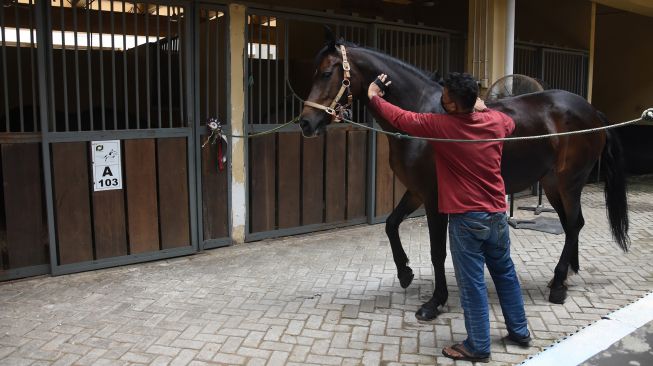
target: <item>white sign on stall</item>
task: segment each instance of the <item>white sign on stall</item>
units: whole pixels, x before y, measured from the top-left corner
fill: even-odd
[[[109,140],[107,141],[92,141],[91,148],[94,191],[104,191],[109,190],[122,189],[122,176],[120,140]]]

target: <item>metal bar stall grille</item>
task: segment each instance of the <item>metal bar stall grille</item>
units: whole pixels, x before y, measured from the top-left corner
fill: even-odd
[[[53,2],[54,13],[53,46],[52,57],[56,70],[63,70],[55,81],[61,93],[54,93],[55,113],[62,118],[50,126],[52,132],[130,130],[149,128],[177,128],[187,126],[184,116],[187,107],[183,97],[185,78],[183,73],[178,71],[182,64],[183,53],[179,48],[179,39],[183,17],[183,8],[174,3],[156,4],[107,0],[89,2],[87,6],[79,2],[74,6],[64,0]],[[83,51],[87,57],[79,57]],[[86,21],[79,22],[80,17]]]
[[[325,135],[315,139],[304,139],[297,125],[291,125],[281,132],[254,139],[248,141],[249,196],[246,240],[252,240],[365,222],[365,193],[367,132],[340,125],[329,126]],[[308,95],[314,69],[313,61],[315,54],[323,44],[323,25],[327,25],[346,41],[361,45],[369,45],[367,24],[254,9],[250,9],[247,15],[247,110],[248,131],[253,132],[267,130],[293,119],[302,109],[301,97]],[[367,121],[367,115],[358,101],[353,109],[353,116],[360,121]]]
[[[588,54],[585,52],[554,49],[544,49],[542,62],[543,64],[543,73],[542,78],[545,82],[549,83],[551,88],[561,89],[569,91],[587,98],[588,60]]]
[[[407,26],[379,25],[376,28],[376,43],[379,50],[414,66],[435,78],[446,75],[451,69],[451,65],[462,68],[464,57],[464,48],[459,41],[464,38],[459,35],[434,30],[414,28]],[[400,180],[396,177],[387,163],[389,156],[389,147],[387,137],[375,133],[374,150],[375,177],[373,181],[374,187],[373,194],[370,198],[372,201],[370,217],[370,223],[376,223],[384,221],[387,216],[396,206],[406,190]],[[456,47],[456,55],[452,54],[451,46],[452,42]],[[423,214],[423,210],[418,210],[414,215]],[[455,44],[451,39],[457,39]]]
[[[545,89],[553,88],[567,90],[587,98],[588,67],[589,57],[587,51],[577,50],[571,50],[555,48],[542,45],[523,43],[517,43],[515,46],[515,73],[522,74],[538,79],[544,85]]]
[[[189,4],[175,0],[145,3],[116,0],[99,0],[91,2],[56,1],[46,6],[49,44],[46,53],[50,67],[49,121],[43,135],[45,171],[48,176],[46,191],[57,204],[49,206],[50,240],[57,244],[51,254],[53,274],[60,274],[193,253],[198,247],[194,230],[196,226],[194,136],[189,120],[193,119],[195,108],[188,108],[190,87],[191,42],[185,42],[185,35],[192,31],[189,24]],[[119,140],[120,165],[113,171],[120,173],[122,188],[100,191],[94,188],[96,170],[90,159],[91,141]]]
[[[39,76],[38,54],[43,46],[36,38],[38,15],[36,2],[32,0],[19,0],[0,4],[0,190],[0,281],[47,273],[49,269],[49,246],[43,188],[41,141],[41,96],[39,92],[43,83]]]
[[[341,125],[329,125],[326,135],[310,140],[302,137],[297,126],[289,126],[282,132],[248,141],[249,188],[247,240],[251,240],[316,230],[364,221],[378,222],[388,214],[401,196],[403,187],[394,177],[387,163],[387,139],[368,138],[369,133]],[[430,72],[446,73],[453,67],[463,68],[464,61],[464,37],[427,28],[353,21],[254,9],[249,9],[247,29],[248,55],[247,64],[247,118],[249,132],[264,131],[294,118],[302,109],[301,98],[308,95],[315,67],[314,56],[323,44],[323,26],[327,25],[335,31],[336,36],[359,45],[374,47]],[[373,123],[360,101],[355,101],[353,116],[358,122]],[[370,175],[389,177],[391,190],[376,190],[381,185],[387,186],[388,182],[374,178],[368,179]],[[334,146],[342,146],[342,150],[335,152]],[[335,162],[335,156],[340,157],[343,163]],[[461,54],[452,55],[452,49]],[[290,183],[295,178],[299,183]],[[362,156],[362,161],[355,160]]]

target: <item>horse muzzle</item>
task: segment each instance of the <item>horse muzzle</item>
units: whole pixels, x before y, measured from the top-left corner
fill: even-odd
[[[318,122],[315,126],[309,120],[305,119],[300,119],[299,124],[303,136],[307,138],[316,137],[320,136],[324,132],[326,127],[322,123]]]

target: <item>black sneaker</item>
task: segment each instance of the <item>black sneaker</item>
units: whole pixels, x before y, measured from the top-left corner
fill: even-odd
[[[525,337],[520,337],[515,334],[511,333],[510,332],[506,338],[518,345],[518,346],[526,348],[530,346],[531,339],[530,335],[530,331]]]

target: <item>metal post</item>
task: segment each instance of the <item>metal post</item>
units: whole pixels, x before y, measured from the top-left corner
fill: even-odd
[[[192,30],[188,38],[192,40],[193,47],[192,64],[192,74],[193,86],[192,90],[193,98],[193,103],[189,105],[189,109],[194,111],[195,118],[190,122],[193,132],[194,149],[193,154],[195,158],[195,183],[198,207],[196,208],[197,222],[198,248],[200,250],[204,249],[203,220],[203,214],[202,209],[203,203],[202,180],[201,129],[201,123],[200,118],[201,114],[200,97],[201,82],[200,75],[200,59],[201,57],[199,36],[201,32],[200,25],[202,18],[202,10],[199,6],[195,7],[194,3],[191,7],[191,11],[194,15],[194,20],[191,24]],[[206,46],[206,53],[208,58],[209,48]],[[206,19],[208,28],[208,13]],[[178,23],[182,21],[178,16]],[[177,32],[179,38],[181,32]],[[181,47],[179,51],[181,55]],[[208,117],[208,109],[206,115]],[[206,81],[208,86],[208,79]],[[206,104],[208,106],[208,100]]]
[[[179,64],[179,73],[184,75],[185,87],[180,92],[186,91],[184,102],[180,107],[183,111],[186,104],[190,107],[186,109],[185,120],[180,121],[181,127],[185,127],[189,132],[187,139],[188,175],[188,189],[190,224],[190,239],[192,248],[196,251],[199,251],[198,234],[198,202],[197,187],[194,181],[196,174],[196,147],[195,143],[198,138],[196,135],[197,131],[189,124],[197,118],[195,113],[196,109],[191,107],[192,101],[196,99],[193,86],[193,76],[192,71],[196,68],[192,67],[194,58],[193,51],[194,44],[192,36],[193,34],[193,25],[197,22],[194,2],[180,8],[185,15],[183,33],[178,34],[179,44],[179,51],[181,54],[183,46],[184,62]],[[168,22],[170,16],[168,11]],[[186,64],[188,67],[181,67]]]
[[[49,14],[51,7],[50,2],[46,1],[38,1],[36,5],[37,19],[37,58],[39,86],[38,92],[39,96],[41,132],[42,136],[41,147],[46,208],[50,259],[50,265],[52,269],[58,265],[56,236],[55,232],[54,205],[52,185],[50,153],[49,143],[47,138],[48,132],[48,126],[51,108],[50,97],[53,95],[52,84],[48,77],[49,75],[46,71],[51,64],[51,53],[47,51],[52,49],[50,36],[51,32]]]
[[[510,75],[514,73],[513,69],[514,59],[514,44],[515,22],[515,0],[507,0],[506,5],[506,36],[505,43],[505,75]]]
[[[376,178],[376,141],[377,133],[371,130],[368,134],[368,146],[367,169],[368,173],[367,182],[367,220],[368,224],[373,224],[375,221],[376,212],[375,214],[376,204],[375,196],[376,194],[375,188]],[[379,44],[378,29],[376,25],[372,24],[369,28],[369,34],[370,44],[374,47],[378,49],[380,48]],[[369,122],[370,127],[374,125],[374,120],[370,117]]]

